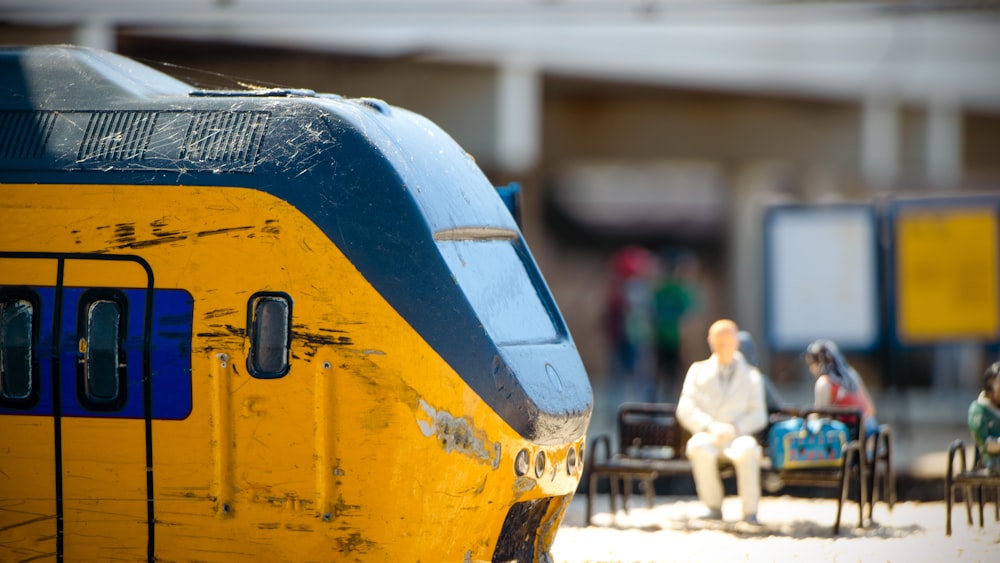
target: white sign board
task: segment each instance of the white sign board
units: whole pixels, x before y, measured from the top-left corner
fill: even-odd
[[[765,287],[767,307],[766,321],[769,340],[774,349],[803,351],[811,341],[821,338],[833,340],[841,349],[869,349],[875,346],[879,336],[877,230],[874,209],[866,206],[809,207],[772,207],[765,222]]]

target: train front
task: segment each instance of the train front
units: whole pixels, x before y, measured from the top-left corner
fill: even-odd
[[[41,326],[37,386],[26,361],[19,364],[27,382],[13,388],[42,398],[34,405],[0,406],[0,447],[15,453],[0,459],[0,491],[14,501],[0,507],[0,550],[13,553],[51,552],[74,560],[335,561],[546,561],[558,527],[581,478],[585,434],[592,408],[592,393],[581,359],[516,223],[484,174],[449,136],[421,116],[372,100],[351,100],[303,91],[200,91],[114,54],[57,46],[0,53],[2,80],[0,94],[0,135],[15,148],[0,152],[1,284],[8,286],[3,322],[26,334]],[[90,324],[102,329],[101,345],[126,350],[129,363],[100,360],[116,397],[127,389],[126,403],[98,410],[77,406],[87,349]],[[126,332],[122,314],[103,324],[80,322],[91,294],[112,305],[132,303]],[[27,322],[27,305],[55,320]],[[5,338],[25,359],[28,339]]]
[[[400,534],[418,533],[435,556],[498,561],[547,561],[555,533],[582,475],[585,435],[592,409],[592,391],[577,349],[513,217],[473,159],[436,126],[418,115],[371,100],[354,107],[336,100],[337,115],[329,120],[341,153],[370,166],[336,167],[337,202],[324,205],[313,214],[352,263],[408,326],[395,332],[392,350],[410,354],[415,363],[395,373],[393,368],[379,370],[380,384],[413,413],[412,425],[394,424],[396,432],[367,435],[408,458],[383,471],[401,520]],[[359,405],[350,417],[369,418],[366,407]]]

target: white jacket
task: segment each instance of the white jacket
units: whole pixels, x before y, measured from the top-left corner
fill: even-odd
[[[733,424],[738,435],[751,435],[763,429],[767,423],[767,412],[763,380],[757,368],[749,365],[740,352],[736,352],[733,361],[735,365],[730,383],[725,387],[718,373],[718,359],[715,354],[706,360],[694,362],[689,369],[684,382],[676,412],[677,420],[692,434],[705,431],[711,422],[718,421]]]

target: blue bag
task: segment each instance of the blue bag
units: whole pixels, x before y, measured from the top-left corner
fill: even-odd
[[[777,469],[788,469],[834,467],[840,466],[843,462],[841,452],[848,439],[848,427],[842,422],[827,418],[805,420],[797,416],[774,423],[768,432],[768,443],[772,466]]]

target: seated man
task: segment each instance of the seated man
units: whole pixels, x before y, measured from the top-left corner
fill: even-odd
[[[991,473],[996,474],[1000,473],[1000,362],[995,362],[984,372],[983,389],[976,401],[972,402],[969,409],[968,418],[969,427],[985,466]]]
[[[723,319],[712,324],[708,333],[708,341],[712,354],[709,359],[692,363],[684,382],[676,411],[677,419],[692,435],[686,446],[687,456],[691,462],[697,494],[708,509],[710,518],[720,519],[724,490],[719,471],[719,459],[730,460],[736,469],[738,493],[741,499],[744,521],[757,524],[756,514],[761,492],[760,473],[761,447],[753,436],[766,426],[767,416],[764,387],[759,371],[748,364],[739,351],[738,326],[731,320]]]

